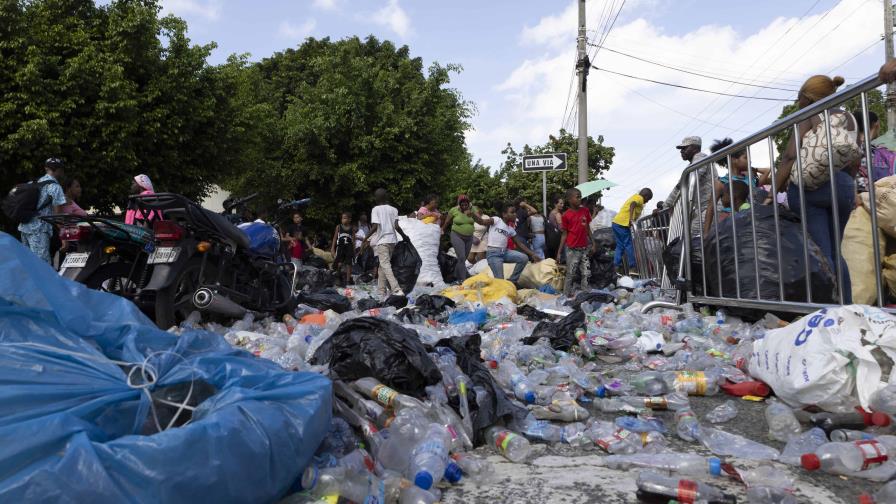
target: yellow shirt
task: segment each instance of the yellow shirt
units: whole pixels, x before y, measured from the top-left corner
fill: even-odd
[[[621,226],[628,227],[630,222],[636,221],[642,212],[644,205],[644,198],[639,194],[635,194],[627,200],[625,202],[620,210],[614,218],[613,223]],[[633,202],[634,204],[633,215],[629,216],[629,210]]]

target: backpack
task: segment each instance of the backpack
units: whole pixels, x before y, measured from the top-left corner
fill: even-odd
[[[59,182],[52,180],[48,180],[41,182],[37,182],[33,181],[16,185],[9,193],[3,201],[2,206],[3,213],[15,223],[27,223],[36,217],[40,211],[47,207],[53,201],[49,198],[42,206],[38,207],[42,187],[49,184],[55,184]]]

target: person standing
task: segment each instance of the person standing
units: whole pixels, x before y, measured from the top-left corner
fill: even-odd
[[[389,199],[387,190],[380,188],[374,192],[374,197],[377,204],[371,211],[371,234],[365,239],[365,243],[369,242],[373,244],[375,255],[379,259],[378,278],[378,292],[384,298],[392,294],[404,296],[405,295],[395,276],[391,266],[391,257],[398,239],[396,231],[401,229],[398,223],[398,209],[388,204]]]
[[[564,249],[566,250],[566,262],[567,266],[564,293],[568,297],[572,297],[576,276],[580,276],[581,290],[587,290],[590,274],[590,257],[595,250],[590,231],[591,214],[587,208],[581,205],[582,201],[581,190],[572,187],[566,193],[568,208],[562,216],[562,231],[560,247],[556,257],[560,257]],[[588,253],[590,244],[591,254]]]
[[[528,222],[528,227],[531,237],[530,244],[530,248],[538,255],[541,260],[545,259],[545,240],[546,224],[544,215],[536,211],[536,212],[529,215]]]
[[[565,201],[563,196],[558,195],[553,198],[554,205],[552,209],[549,214],[548,218],[549,222],[555,226],[559,231],[562,226],[562,215],[565,208]]]
[[[78,180],[74,178],[67,178],[65,182],[61,185],[65,193],[66,202],[60,209],[59,213],[78,216],[87,216],[87,212],[82,209],[75,201],[82,196],[82,188]]]
[[[467,259],[471,264],[475,264],[482,260],[486,259],[489,228],[489,225],[484,225],[474,221],[474,232],[472,238],[472,247]],[[488,221],[490,217],[484,214],[479,215],[481,221]]]
[[[351,284],[352,277],[351,276],[354,257],[354,242],[355,230],[351,225],[352,216],[350,212],[342,212],[340,223],[335,228],[331,244],[330,251],[334,258],[333,269],[337,274],[341,275],[339,278],[342,287],[346,287]]]
[[[457,259],[454,270],[456,281],[462,282],[468,278],[469,274],[466,268],[466,260],[473,246],[473,237],[475,226],[474,213],[479,214],[479,209],[472,206],[469,198],[462,193],[457,200],[457,205],[448,210],[448,216],[442,226],[443,235],[450,229],[450,241]]]
[[[692,238],[701,234],[702,228],[700,221],[702,216],[706,215],[706,210],[712,197],[713,184],[717,177],[714,166],[707,164],[696,171],[696,188],[693,175],[690,177],[691,181],[689,185],[692,189],[688,196],[690,205],[688,216]],[[702,139],[698,136],[690,136],[685,138],[676,147],[680,152],[681,159],[692,165],[707,157],[702,151]],[[664,202],[664,206],[673,208],[673,214],[678,213],[680,219],[684,217],[676,207],[679,203],[680,197],[680,184],[676,183],[672,191]],[[695,194],[694,190],[699,191],[700,203],[698,208]]]
[[[304,239],[304,231],[302,226],[303,218],[300,212],[293,212],[291,222],[287,223],[282,232],[281,239],[287,248],[287,254],[293,263],[298,267],[302,267],[302,260],[306,249]]]
[[[614,266],[619,274],[623,256],[625,256],[628,268],[634,268],[636,261],[634,247],[632,241],[631,226],[639,217],[642,212],[644,207],[652,198],[652,191],[648,188],[643,188],[639,193],[634,195],[627,199],[613,220],[612,227],[616,243],[614,259]]]
[[[54,229],[50,223],[44,221],[39,217],[62,213],[61,209],[67,202],[64,192],[58,181],[64,174],[64,164],[59,158],[49,158],[44,162],[45,174],[36,182],[40,185],[35,217],[18,225],[18,230],[21,235],[22,242],[36,255],[48,263],[51,263],[50,244]]]

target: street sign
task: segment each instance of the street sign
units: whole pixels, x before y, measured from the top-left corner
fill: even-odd
[[[530,172],[562,171],[566,169],[567,163],[567,153],[549,153],[545,154],[523,156],[523,172]]]

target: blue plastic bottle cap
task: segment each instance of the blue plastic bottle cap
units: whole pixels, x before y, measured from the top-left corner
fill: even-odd
[[[415,476],[414,482],[416,486],[417,486],[424,490],[428,490],[432,487],[433,483],[433,478],[431,474],[425,471],[419,471]]]
[[[606,397],[607,393],[606,394],[607,390],[605,386],[601,385],[595,390],[595,393],[597,397],[602,398]]]
[[[709,457],[709,468],[710,472],[713,476],[717,476],[721,475],[721,465],[722,463],[720,459],[715,457]]]
[[[445,480],[452,484],[457,483],[461,480],[462,476],[462,471],[460,467],[453,463],[449,463],[445,469],[444,478]]]
[[[528,404],[534,404],[536,399],[536,395],[533,391],[529,391],[525,393],[525,402]]]

